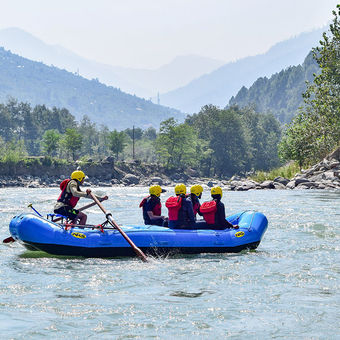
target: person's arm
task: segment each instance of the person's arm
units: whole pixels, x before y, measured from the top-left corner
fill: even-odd
[[[91,198],[90,193],[91,193],[91,189],[87,189],[86,192],[85,192],[78,190],[76,181],[70,181],[69,185],[69,189],[73,196],[87,198]],[[97,198],[103,200],[107,200],[108,198],[108,196],[101,197],[96,195],[95,195]]]
[[[160,218],[164,219],[164,216],[155,215],[153,212],[153,210],[155,206],[158,202],[153,203],[152,201],[148,202],[145,202],[146,206],[145,208],[148,215],[151,220],[153,220],[160,219]]]
[[[68,185],[69,186],[69,190],[73,196],[78,197],[90,198],[90,197],[87,192],[79,191],[77,187],[77,182],[75,180],[71,180]]]
[[[188,215],[188,218],[190,222],[195,222],[195,217],[193,209],[193,205],[190,199],[185,199],[185,202]]]
[[[225,212],[225,208],[223,203],[221,202],[220,201],[217,205],[218,221],[217,223],[222,226],[226,228],[233,228],[233,226],[230,222],[226,220]]]
[[[147,213],[150,219],[152,220],[159,219],[159,218],[163,219],[166,217],[162,216],[154,215],[153,211],[147,211]]]
[[[199,206],[197,210],[198,215],[202,216],[204,215],[200,212],[200,208],[201,206],[199,203]]]

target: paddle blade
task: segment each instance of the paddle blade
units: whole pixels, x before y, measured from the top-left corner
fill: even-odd
[[[3,243],[10,243],[15,242],[15,239],[14,238],[10,236],[10,237],[7,238],[3,240]]]
[[[137,256],[144,262],[148,262],[148,260],[144,253],[137,247],[135,247],[134,250]]]

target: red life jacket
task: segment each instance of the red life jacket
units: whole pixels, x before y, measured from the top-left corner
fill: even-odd
[[[73,208],[75,207],[80,198],[80,197],[73,196],[71,193],[66,192],[67,187],[71,179],[64,179],[60,184],[60,188],[62,191],[57,201],[60,202],[64,203],[71,206]],[[80,190],[78,181],[77,184],[77,189]]]
[[[207,224],[211,225],[215,224],[215,214],[217,210],[217,205],[215,200],[211,201],[202,203],[201,208],[200,206],[200,211],[202,214],[204,219],[207,223]]]
[[[178,219],[178,217],[179,211],[182,205],[182,197],[180,196],[173,196],[168,198],[165,204],[168,209],[169,219],[171,221],[177,221]]]
[[[160,202],[156,204],[152,211],[155,216],[161,216],[161,209],[162,205],[160,201],[158,201]],[[143,199],[140,203],[139,206],[141,209],[147,201],[151,196],[148,196],[144,198]]]

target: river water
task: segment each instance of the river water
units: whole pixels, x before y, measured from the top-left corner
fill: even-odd
[[[206,254],[158,259],[153,259],[146,264],[137,259],[90,259],[54,257],[40,252],[28,252],[17,242],[10,245],[0,245],[0,335],[1,339],[180,339],[194,338],[199,339],[270,339],[274,338],[293,339],[339,339],[340,301],[340,191],[263,191],[227,192],[223,198],[228,214],[250,209],[261,211],[268,217],[269,227],[258,249],[237,254]],[[53,188],[43,189],[11,188],[0,190],[0,234],[1,240],[9,236],[8,227],[11,218],[19,212],[28,211],[27,205],[32,202],[34,207],[45,215],[52,208],[59,191]],[[106,208],[112,211],[115,220],[121,224],[133,224],[142,223],[141,214],[138,204],[147,192],[147,188],[104,188],[95,190],[107,193],[111,199],[105,202]],[[103,213],[95,207],[89,210],[89,223],[104,222]],[[209,196],[205,191],[202,200],[208,200]],[[169,194],[163,195],[163,202]],[[87,202],[83,198],[79,204]]]

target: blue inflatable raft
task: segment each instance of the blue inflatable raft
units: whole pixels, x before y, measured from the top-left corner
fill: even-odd
[[[217,253],[239,252],[245,249],[256,249],[260,243],[268,224],[267,218],[260,212],[246,211],[227,217],[228,221],[235,225],[239,225],[240,229],[210,230],[171,229],[157,226],[121,226],[124,231],[134,243],[138,247],[145,253],[151,255]],[[27,249],[44,251],[50,254],[58,255],[106,258],[128,256],[137,256],[128,243],[116,229],[106,229],[102,230],[76,227],[69,228],[38,216],[29,213],[15,216],[10,223],[9,229],[13,238],[23,244]]]

